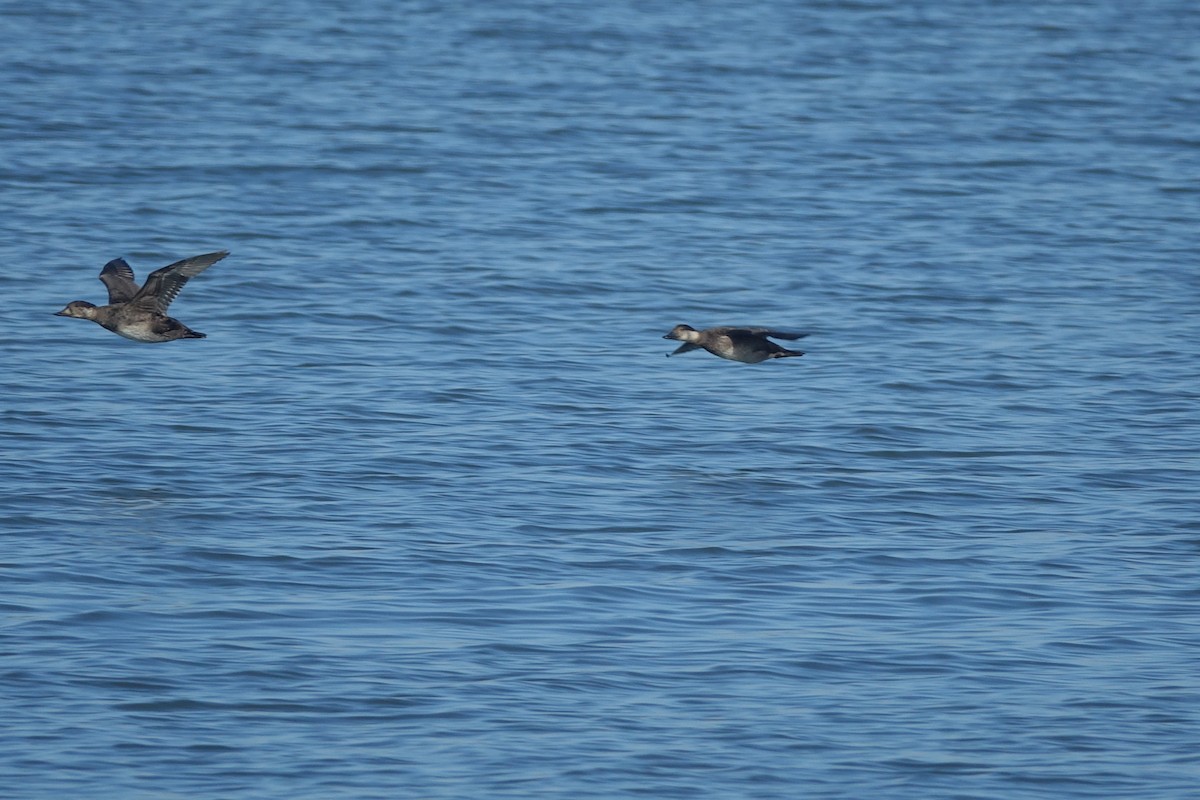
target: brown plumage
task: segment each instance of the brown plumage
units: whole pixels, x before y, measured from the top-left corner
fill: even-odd
[[[678,340],[685,343],[667,356],[703,349],[720,357],[745,363],[758,363],[768,359],[801,356],[805,354],[801,351],[789,350],[769,340],[768,337],[790,340],[802,338],[809,334],[788,332],[759,327],[721,326],[699,331],[687,325],[681,324],[676,326],[662,338]]]
[[[190,278],[199,274],[213,264],[229,255],[229,251],[218,251],[179,261],[152,272],[141,287],[137,285],[133,271],[124,259],[115,259],[106,264],[98,277],[108,289],[109,303],[100,307],[86,301],[73,301],[55,315],[91,320],[126,338],[142,342],[155,343],[187,338],[204,338],[205,334],[193,330],[165,313]]]

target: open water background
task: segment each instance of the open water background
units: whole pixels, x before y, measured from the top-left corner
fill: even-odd
[[[7,798],[1004,798],[1193,798],[1200,782],[1200,413],[1196,344],[1200,339],[1200,6],[1183,0],[1014,2],[421,2],[55,2],[0,7],[5,312],[0,333],[0,796]],[[72,299],[102,300],[99,267],[123,254],[139,273],[218,247],[234,254],[189,284],[171,311],[209,339],[145,346],[52,313]],[[678,322],[810,329],[805,358],[746,366],[696,353],[668,361],[662,334]]]

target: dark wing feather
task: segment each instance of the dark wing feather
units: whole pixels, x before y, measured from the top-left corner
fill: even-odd
[[[701,345],[692,343],[685,343],[682,344],[675,350],[667,354],[667,356],[672,356],[688,352],[699,349],[702,349]]]
[[[199,274],[213,264],[229,255],[229,251],[219,251],[182,260],[152,272],[131,303],[143,309],[163,314],[190,278]]]
[[[809,336],[809,333],[780,331],[763,327],[726,327],[717,329],[722,333],[727,335],[732,334],[741,334],[753,336],[765,336],[778,339],[793,340],[803,338]]]
[[[797,332],[779,331],[771,329],[757,329],[762,331],[763,335],[772,338],[788,340],[795,340],[809,336],[810,334],[806,332]]]
[[[128,302],[138,293],[139,289],[134,273],[126,261],[122,258],[117,258],[107,263],[100,273],[99,278],[108,289],[109,304],[116,304]]]

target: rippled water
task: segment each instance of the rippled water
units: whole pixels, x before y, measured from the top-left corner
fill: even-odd
[[[1197,404],[1200,12],[1186,2],[934,3],[442,3],[102,4],[67,1],[2,9],[5,314],[0,330],[1,716],[0,794],[7,798],[618,798],[1188,798],[1200,782]],[[145,346],[52,313],[72,299],[102,300],[98,268],[123,254],[138,273],[218,247],[234,253],[188,285],[171,312],[209,339]],[[804,358],[746,366],[695,353],[668,360],[662,334],[678,323],[770,325],[811,331]]]

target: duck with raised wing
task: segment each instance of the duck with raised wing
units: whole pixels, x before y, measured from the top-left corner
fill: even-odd
[[[205,334],[193,330],[177,320],[166,315],[166,311],[188,280],[230,254],[223,250],[181,260],[150,273],[144,285],[139,288],[132,269],[123,258],[114,259],[105,265],[98,277],[108,288],[109,303],[100,307],[86,301],[73,301],[55,315],[92,320],[105,328],[126,338],[140,342],[155,343],[187,338],[205,338]]]
[[[685,324],[679,324],[662,338],[683,341],[682,345],[667,356],[675,355],[702,348],[719,357],[745,363],[758,363],[768,359],[803,356],[803,351],[789,350],[769,340],[768,337],[789,340],[802,338],[810,334],[780,331],[759,327],[722,326],[703,330],[697,330]]]

